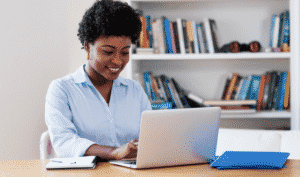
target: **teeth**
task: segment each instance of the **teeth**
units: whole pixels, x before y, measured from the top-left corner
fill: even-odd
[[[121,68],[109,68],[110,70],[114,71],[114,72],[119,70]]]

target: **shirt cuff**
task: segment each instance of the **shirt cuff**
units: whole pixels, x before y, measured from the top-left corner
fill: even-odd
[[[82,138],[76,142],[76,147],[74,147],[74,149],[75,153],[74,153],[76,157],[80,157],[85,156],[83,155],[87,152],[86,151],[91,145],[96,144],[96,143],[87,139]]]

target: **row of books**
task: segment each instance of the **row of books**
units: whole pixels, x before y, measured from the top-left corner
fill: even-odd
[[[183,54],[193,53],[197,54],[202,53],[214,53],[219,52],[219,48],[217,40],[217,28],[215,20],[207,18],[205,18],[199,23],[195,21],[178,18],[174,21],[172,21],[165,17],[164,16],[159,18],[153,19],[150,15],[140,16],[142,24],[142,29],[139,40],[137,45],[138,49],[135,53],[146,51],[139,48],[153,48],[153,53],[157,53],[162,54],[166,53]]]
[[[152,109],[156,110],[157,109],[175,109],[186,108],[205,107],[218,106],[222,108],[222,113],[235,113],[228,110],[238,110],[235,108],[240,107],[251,106],[256,105],[256,100],[232,100],[228,101],[222,100],[206,100],[202,97],[180,86],[180,85],[173,77],[171,78],[163,74],[161,75],[155,76],[149,71],[143,73],[143,74],[139,76],[139,81],[143,86],[148,97],[151,103]],[[246,113],[244,111],[237,113]],[[257,112],[256,110],[253,112],[252,110],[251,113]]]
[[[261,75],[254,74],[247,76],[242,76],[237,73],[232,73],[232,75],[226,79],[226,82],[224,87],[222,96],[222,100],[256,100],[257,104],[253,106],[257,111],[266,110],[273,110],[280,111],[289,109],[290,105],[290,98],[289,100],[290,92],[290,71],[268,71]]]
[[[283,51],[284,49],[284,43],[287,47],[290,46],[290,19],[289,12],[287,9],[286,11],[279,14],[273,14],[271,19],[270,36],[269,47],[273,49],[276,52],[289,52],[287,51]]]

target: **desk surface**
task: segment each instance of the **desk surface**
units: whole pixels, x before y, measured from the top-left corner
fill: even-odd
[[[50,161],[43,162],[39,160],[11,160],[7,161],[0,161],[0,176],[10,177],[23,176],[27,174],[34,177],[36,176],[40,177],[45,176],[70,176],[75,177],[79,176],[81,177],[104,176],[124,176],[128,177],[135,176],[141,177],[150,176],[178,176],[182,177],[187,176],[226,176],[230,177],[241,176],[253,176],[257,177],[262,176],[300,176],[300,160],[288,160],[285,164],[287,168],[276,170],[218,170],[210,167],[209,164],[203,164],[183,166],[150,169],[136,170],[131,169],[123,167],[113,165],[106,162],[99,162],[95,169],[91,170],[46,170],[45,165]]]

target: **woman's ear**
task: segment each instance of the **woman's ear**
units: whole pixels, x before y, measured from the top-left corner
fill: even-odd
[[[87,53],[91,52],[90,51],[90,44],[85,41],[84,44],[84,48]]]
[[[84,48],[87,53],[87,60],[89,60],[90,54],[89,56],[90,50],[90,44],[85,41],[84,44]]]

